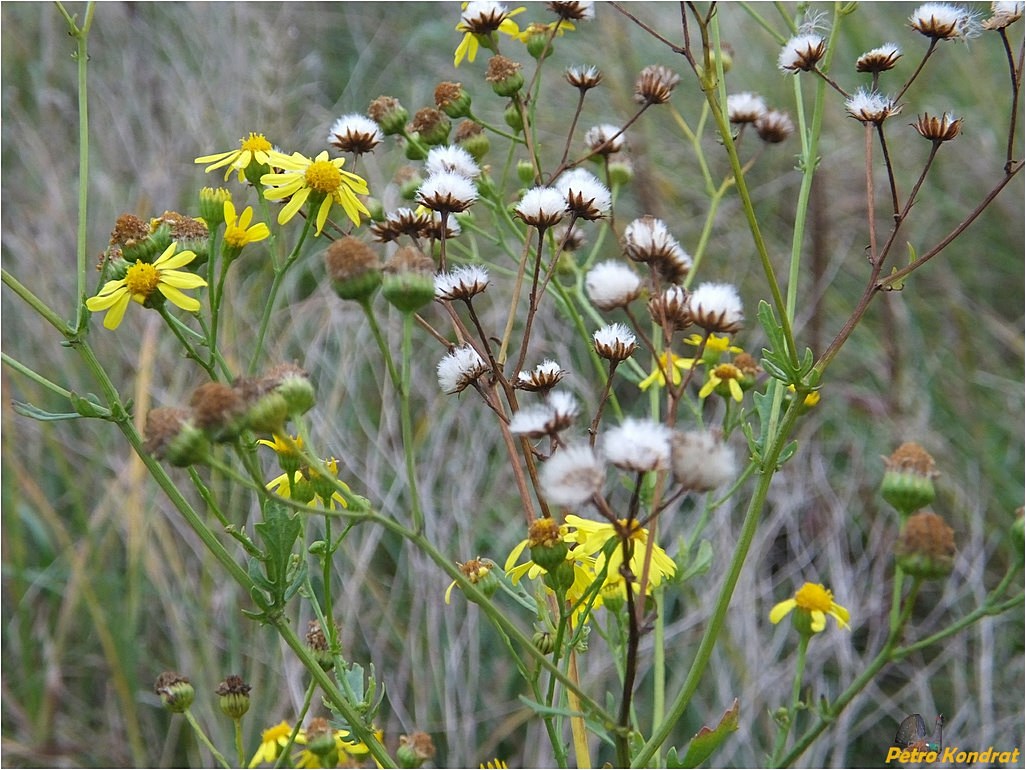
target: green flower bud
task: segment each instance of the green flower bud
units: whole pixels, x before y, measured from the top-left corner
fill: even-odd
[[[209,451],[209,441],[207,435],[197,426],[188,410],[171,408],[156,408],[149,411],[146,418],[144,450],[159,458],[166,458],[174,467],[184,467],[206,461]]]
[[[164,706],[173,713],[183,713],[190,707],[194,699],[194,690],[188,679],[174,672],[163,672],[157,679],[154,687],[155,691],[160,697]]]
[[[219,705],[223,713],[230,718],[237,720],[246,714],[250,706],[250,698],[249,693],[251,688],[240,676],[230,675],[216,688],[216,693],[219,697]]]
[[[199,204],[200,216],[206,224],[209,230],[213,230],[220,225],[225,223],[224,210],[224,202],[232,200],[231,192],[225,188],[219,188],[203,187],[199,194]]]
[[[451,123],[446,114],[436,108],[423,108],[417,112],[411,124],[412,131],[419,134],[421,141],[431,146],[445,144],[448,140],[451,127]]]
[[[524,77],[519,71],[521,67],[519,63],[500,55],[496,55],[491,58],[489,62],[485,79],[491,84],[494,92],[501,97],[511,97],[519,91],[524,85]]]
[[[391,304],[404,313],[415,312],[434,300],[435,291],[434,284],[434,262],[415,247],[407,246],[398,250],[385,266],[381,292]]]
[[[530,56],[536,60],[540,60],[546,57],[553,52],[553,46],[552,33],[545,24],[531,23],[525,32],[527,36],[525,45]]]
[[[421,143],[422,137],[416,132],[412,132],[409,140],[404,143],[404,155],[408,160],[419,161],[426,159],[428,151],[426,147]]]
[[[455,142],[469,153],[480,164],[490,148],[490,141],[482,126],[469,120],[464,120],[457,128],[454,138]]]
[[[350,300],[367,301],[379,287],[382,281],[382,265],[377,253],[369,246],[358,238],[351,236],[345,236],[332,242],[325,253],[325,262],[328,276],[333,288],[340,298]]]
[[[935,513],[924,511],[907,517],[895,546],[896,561],[907,574],[925,579],[936,579],[947,577],[953,569],[956,550],[953,530]]]
[[[470,116],[471,96],[460,83],[448,82],[441,82],[436,88],[434,94],[436,106],[451,118],[456,119]]]
[[[533,633],[532,641],[536,649],[547,655],[552,653],[555,648],[555,638],[553,634],[547,631],[540,630]]]
[[[409,115],[408,111],[402,106],[398,99],[388,96],[380,96],[371,102],[368,111],[369,116],[377,123],[383,134],[388,135],[400,134],[404,131]]]
[[[400,743],[396,756],[400,766],[404,768],[418,768],[435,756],[436,750],[429,734],[422,732],[415,732],[408,735],[400,736]]]
[[[509,127],[515,132],[521,132],[524,127],[521,113],[516,103],[511,102],[504,111],[504,120]]]
[[[881,487],[881,493],[885,500],[894,507],[902,518],[906,518],[915,511],[931,503],[935,497],[933,478],[939,475],[932,457],[919,445],[913,442],[907,442],[898,447],[890,457],[885,459],[885,471]]]

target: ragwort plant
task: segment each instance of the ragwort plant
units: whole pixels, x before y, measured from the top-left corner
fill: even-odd
[[[960,6],[928,2],[910,14],[903,44],[883,42],[844,67],[833,59],[854,8],[845,4],[772,22],[747,9],[779,47],[776,66],[793,83],[794,103],[785,108],[731,82],[732,54],[722,42],[718,7],[682,4],[675,34],[649,26],[643,6],[606,7],[662,43],[680,66],[646,65],[633,83],[634,110],[611,123],[582,126],[583,107],[604,87],[602,65],[559,61],[560,38],[587,35],[597,8],[588,2],[553,2],[532,10],[471,1],[455,17],[453,79],[437,85],[433,103],[411,112],[393,95],[375,97],[364,114],[342,115],[316,154],[306,155],[256,126],[230,151],[197,145],[195,162],[208,176],[190,212],[117,217],[101,261],[99,286],[89,287],[84,223],[88,198],[87,47],[95,6],[79,21],[58,6],[77,45],[81,107],[80,235],[74,323],[33,293],[30,280],[3,271],[4,283],[66,339],[96,383],[100,396],[81,396],[5,354],[7,366],[66,399],[78,417],[114,422],[188,525],[250,601],[238,611],[275,630],[306,672],[303,706],[286,721],[266,720],[256,748],[243,740],[251,687],[235,673],[215,687],[221,709],[234,723],[235,745],[217,747],[191,709],[195,694],[187,676],[165,671],[153,688],[169,711],[182,714],[217,764],[326,766],[373,761],[385,767],[445,763],[426,731],[387,737],[378,726],[391,703],[375,668],[344,650],[336,618],[348,584],[375,580],[347,569],[339,555],[355,528],[377,527],[432,561],[441,576],[437,597],[454,613],[483,613],[523,681],[518,701],[535,715],[557,765],[692,766],[712,757],[752,712],[770,710],[774,717],[761,741],[769,766],[793,765],[889,665],[957,634],[983,618],[1021,606],[1022,517],[1012,525],[1019,557],[975,611],[943,619],[926,637],[907,639],[908,622],[923,583],[947,578],[959,557],[953,530],[933,511],[935,462],[916,442],[903,443],[887,460],[879,489],[894,510],[891,596],[887,632],[862,673],[833,694],[808,695],[810,646],[853,642],[826,629],[829,615],[843,631],[859,623],[814,573],[782,590],[768,620],[790,619],[797,637],[792,685],[771,702],[747,703],[742,693],[690,740],[677,732],[711,663],[778,470],[796,454],[798,425],[830,394],[830,367],[881,293],[916,290],[908,278],[971,227],[1023,169],[1015,155],[1023,56],[1008,37],[1023,14],[1022,3],[995,3],[988,19]],[[316,441],[323,413],[301,349],[285,361],[268,359],[287,278],[315,263],[340,301],[358,306],[377,346],[384,382],[377,421],[398,417],[405,484],[389,499],[371,500]],[[436,363],[437,389],[486,416],[473,429],[497,435],[512,480],[523,539],[509,552],[454,553],[429,534],[418,431],[430,429],[428,384],[413,374],[426,357]],[[936,160],[962,132],[965,118],[921,103],[916,82],[940,57],[969,55],[961,43],[980,34],[1007,53],[1010,93],[1006,145],[994,163],[994,185],[949,232],[923,234],[925,247],[906,241]],[[821,353],[802,345],[796,324],[804,243],[826,111],[846,111],[863,139],[865,286]],[[93,352],[87,332],[130,333],[132,322],[154,310],[194,373],[196,386],[178,402],[149,409],[141,435],[113,372]],[[703,217],[688,223],[621,214],[634,191],[630,133],[645,121],[674,127],[699,166],[707,199]],[[800,184],[785,275],[780,275],[747,181],[765,154],[781,151],[797,143]],[[762,294],[744,298],[736,285],[709,277],[717,211],[736,195],[762,276]],[[668,690],[667,607],[716,563],[717,597],[677,688]],[[225,339],[232,280],[256,251],[271,261],[259,324]],[[733,552],[715,552],[705,535],[718,510],[744,508]],[[369,156],[395,172],[391,190],[374,190],[362,170]],[[696,85],[702,105],[674,106],[682,81]],[[553,328],[567,336],[569,360],[551,358]],[[451,463],[478,463],[474,446],[453,444]],[[925,158],[908,179],[893,158],[919,153]],[[253,501],[244,523],[231,516],[239,493]],[[43,420],[57,416],[23,403],[21,413]],[[552,70],[561,72],[561,97],[550,96]],[[917,62],[902,78],[895,71],[903,56]],[[611,678],[583,675],[609,665]]]

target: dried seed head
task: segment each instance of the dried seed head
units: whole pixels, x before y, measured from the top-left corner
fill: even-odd
[[[567,202],[562,193],[554,187],[539,186],[527,190],[515,208],[516,213],[526,224],[538,228],[548,228],[558,223],[563,217],[567,209]]]
[[[251,687],[239,675],[228,675],[218,686],[215,691],[219,698],[219,705],[223,713],[230,718],[238,720],[248,712],[250,704],[250,695]]]
[[[701,492],[710,491],[734,479],[737,475],[734,454],[724,441],[720,431],[678,431],[673,433],[671,454],[674,479],[686,489]]]
[[[642,70],[635,83],[635,101],[639,103],[660,104],[668,102],[676,85],[681,77],[663,65],[649,65]]]
[[[980,27],[974,12],[960,6],[939,2],[929,2],[918,7],[909,18],[909,22],[913,29],[932,39],[941,40],[967,39],[979,35]]]
[[[688,293],[682,286],[674,285],[669,287],[659,294],[651,296],[648,303],[648,310],[654,322],[665,329],[675,331],[684,330],[694,322],[691,313],[688,298]]]
[[[680,284],[690,271],[692,266],[691,258],[670,233],[663,221],[648,215],[631,222],[625,229],[622,243],[625,254],[632,260],[646,263],[666,281],[675,284]]]
[[[943,142],[952,140],[960,134],[963,118],[956,118],[950,113],[945,112],[939,117],[925,113],[917,118],[917,122],[912,125],[921,136],[934,142]]]
[[[553,360],[545,360],[529,372],[519,371],[514,387],[525,391],[546,393],[553,387],[565,376],[566,372],[560,368],[559,364]]]
[[[187,678],[175,672],[167,671],[159,675],[154,686],[155,693],[159,695],[164,706],[173,713],[182,713],[188,710],[194,699],[195,692],[193,687]]]
[[[630,357],[637,348],[635,334],[626,325],[619,323],[613,323],[599,329],[593,334],[593,341],[596,352],[599,356],[612,362],[619,363]]]
[[[239,391],[235,388],[220,382],[208,382],[198,387],[192,394],[190,402],[197,426],[206,432],[213,441],[227,441],[236,437],[243,428],[242,418],[247,405]]]
[[[860,88],[845,102],[845,107],[850,116],[865,124],[870,123],[879,126],[889,116],[900,112],[901,107],[895,104],[890,98],[883,95],[878,92]]]
[[[400,134],[405,128],[409,116],[408,112],[395,97],[382,95],[378,97],[371,102],[368,109],[368,114],[372,120],[376,122],[381,129],[382,133],[386,135]]]
[[[518,62],[501,55],[496,55],[489,60],[485,80],[491,84],[494,92],[498,95],[504,97],[511,97],[519,91],[524,84],[524,78],[520,71],[522,65]]]
[[[582,93],[595,87],[601,82],[603,75],[601,71],[595,66],[573,65],[567,68],[565,75],[568,82],[573,86],[579,89]]]
[[[616,261],[605,261],[595,265],[586,275],[585,285],[589,300],[600,310],[607,311],[628,305],[641,294],[641,280],[628,266]]]
[[[344,152],[350,152],[357,155],[370,152],[383,141],[384,135],[376,122],[361,114],[349,114],[341,117],[332,125],[327,138],[328,143]]]
[[[426,107],[421,109],[415,114],[410,126],[411,131],[417,133],[422,141],[429,145],[440,145],[446,143],[451,127],[451,122],[446,114],[440,110],[430,107]]]
[[[487,270],[477,265],[460,266],[447,273],[443,273],[435,276],[435,298],[442,300],[467,300],[487,289],[490,280]]]
[[[760,95],[748,92],[727,95],[727,109],[729,122],[737,124],[753,123],[766,114],[767,108],[765,101]]]
[[[473,157],[468,151],[456,144],[432,148],[429,152],[425,164],[425,168],[429,176],[445,173],[454,173],[471,180],[477,178],[480,174],[480,169]]]
[[[546,4],[560,19],[571,21],[585,21],[594,19],[595,15],[595,9],[593,0],[552,0]]]
[[[627,418],[621,425],[607,431],[603,438],[603,452],[606,459],[612,464],[622,469],[637,472],[664,470],[670,467],[671,446],[670,442],[671,430],[664,425],[649,419]]]
[[[591,173],[583,169],[576,168],[559,176],[555,183],[556,189],[562,193],[567,203],[567,209],[579,218],[590,220],[598,219],[606,215],[611,208],[612,200],[610,191]]]
[[[1020,0],[997,0],[991,4],[992,16],[983,22],[983,28],[990,31],[1003,29],[1022,18],[1024,11],[1024,2]]]
[[[590,128],[585,134],[585,144],[593,154],[607,157],[623,149],[625,142],[625,135],[618,126],[607,124],[603,124]]]
[[[733,334],[743,327],[744,318],[742,305],[737,289],[733,285],[724,283],[705,283],[696,288],[690,295],[688,304],[692,321],[697,325],[710,332]]]
[[[601,490],[605,475],[603,464],[592,448],[586,444],[564,447],[555,453],[542,465],[539,475],[539,482],[546,499],[554,505],[572,507],[583,505]],[[532,546],[532,558],[535,557],[534,544],[551,544],[556,547],[562,542],[558,524],[551,519],[537,519],[532,523],[528,541]]]
[[[756,121],[755,128],[758,135],[763,141],[772,144],[783,142],[794,133],[795,129],[793,122],[787,114],[781,111],[771,110]]]
[[[452,172],[446,172],[430,176],[420,187],[417,194],[418,201],[434,211],[457,212],[465,211],[476,201],[478,194],[473,182],[462,175]]]
[[[440,387],[446,393],[453,394],[461,392],[473,383],[488,371],[488,365],[471,346],[467,345],[455,349],[445,356],[437,365],[437,375]]]
[[[892,43],[888,43],[882,46],[872,49],[859,56],[856,62],[856,71],[861,72],[877,73],[892,69],[902,54],[898,46]]]
[[[782,49],[778,57],[778,66],[782,71],[795,74],[800,71],[809,71],[815,68],[826,52],[826,43],[822,36],[812,33],[798,35],[789,39]]]

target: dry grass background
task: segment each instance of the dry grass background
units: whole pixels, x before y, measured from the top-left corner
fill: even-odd
[[[806,578],[825,582],[853,614],[852,634],[830,631],[810,646],[808,689],[832,697],[859,673],[885,636],[894,519],[877,494],[883,456],[905,439],[922,442],[943,470],[935,507],[955,528],[961,552],[953,576],[921,593],[907,639],[920,638],[978,605],[1012,558],[1007,531],[1023,489],[1023,191],[1020,179],[940,258],[914,277],[906,291],[883,297],[830,370],[822,404],[801,427],[799,453],[779,474],[717,653],[691,711],[672,737],[678,746],[740,696],[742,728],[713,761],[728,766],[761,766],[774,734],[769,712],[787,698],[795,636],[767,622],[769,608]],[[240,616],[247,599],[221,575],[109,424],[95,422],[35,423],[11,412],[12,399],[63,412],[67,406],[7,368],[3,376],[3,762],[9,766],[166,766],[207,762],[183,726],[160,708],[151,683],[164,668],[185,672],[197,687],[196,715],[226,747],[230,733],[211,692],[226,673],[241,672],[254,687],[246,740],[253,747],[261,729],[296,713],[306,681],[271,633]],[[198,187],[218,182],[192,163],[194,156],[231,147],[250,129],[303,152],[317,152],[333,119],[387,92],[413,110],[428,103],[435,83],[451,78],[456,4],[103,4],[99,5],[90,43],[91,174],[89,251],[98,255],[118,214],[190,210]],[[388,693],[380,719],[389,742],[416,728],[433,733],[442,766],[475,766],[497,755],[517,767],[551,763],[543,735],[518,702],[519,680],[492,631],[463,600],[442,604],[446,579],[428,560],[379,530],[359,528],[339,555],[340,621],[349,659],[373,664]],[[2,254],[5,267],[70,318],[73,313],[77,146],[74,47],[51,4],[3,5]],[[946,741],[971,748],[1023,746],[1023,619],[1021,611],[991,619],[887,669],[801,761],[809,766],[880,765],[898,721],[908,713],[946,714]],[[397,407],[362,317],[319,285],[319,259],[309,257],[310,274],[286,287],[290,301],[276,314],[271,359],[298,359],[313,373],[319,392],[315,436],[341,459],[341,476],[385,510],[402,514],[404,490]],[[508,470],[488,415],[474,400],[439,395],[433,372],[440,351],[429,348],[417,362],[422,492],[430,537],[457,561],[479,554],[501,560],[523,533]],[[953,109],[966,116],[965,134],[943,151],[905,236],[922,249],[953,226],[1001,174],[1008,78],[995,38],[948,45],[907,100],[904,115]],[[865,275],[861,129],[835,99],[827,118],[807,249],[812,264],[797,326],[801,341],[821,351],[854,301]],[[696,164],[667,115],[653,110],[629,136],[639,174],[617,217],[648,213],[665,217],[686,248],[694,248],[706,206]],[[607,6],[593,24],[559,42],[549,94],[555,119],[566,115],[571,99],[557,77],[565,63],[599,63],[607,77],[581,122],[584,127],[630,115],[631,82],[650,62],[685,68]],[[133,313],[115,335],[94,324],[91,342],[137,410],[177,403],[199,382],[199,374],[176,358],[155,314]],[[707,533],[716,555],[710,572],[685,584],[668,606],[670,693],[688,669],[744,508],[737,502],[720,510]],[[71,352],[10,293],[3,292],[3,350],[72,390],[90,390]],[[791,112],[791,80],[775,71],[776,47],[737,5],[721,7],[723,35],[738,51],[728,90],[756,90]],[[794,140],[765,154],[750,176],[773,254],[785,265],[797,188]],[[924,44],[903,22],[914,5],[872,3],[850,17],[834,71],[849,87],[856,81],[842,63],[887,40],[902,44],[906,75]],[[729,197],[719,213],[703,279],[739,282],[750,316],[763,292],[748,231]],[[245,358],[270,271],[243,259],[231,283],[225,346]],[[554,314],[541,319],[539,354],[579,360],[564,322]],[[909,128],[891,145],[907,190],[928,148]],[[596,635],[581,670],[588,686],[601,690],[615,677]],[[361,166],[374,190],[385,190],[400,154],[380,151]],[[675,4],[633,4],[632,9],[674,38],[678,28]],[[686,78],[673,101],[689,119],[697,116],[702,97]],[[584,368],[564,364],[581,399],[595,398]],[[481,61],[458,72],[485,105]],[[680,511],[663,529],[668,547],[692,522]],[[229,510],[237,522],[249,515],[252,499],[236,494]],[[711,139],[704,149],[721,174],[726,162]],[[741,341],[758,351],[760,332],[751,328]],[[643,680],[638,704],[647,709],[651,682]]]

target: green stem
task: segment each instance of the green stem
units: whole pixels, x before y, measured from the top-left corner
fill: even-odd
[[[188,708],[182,713],[196,735],[198,740],[207,748],[220,766],[226,768],[231,768],[232,766],[217,749],[212,743]]]
[[[424,521],[416,479],[416,465],[410,400],[411,392],[412,334],[414,313],[406,311],[403,315],[403,331],[401,361],[400,413],[404,455],[408,482],[410,493],[410,504],[414,532],[421,533],[424,527]]]
[[[237,760],[237,766],[241,768],[246,766],[241,719],[233,719],[234,725],[234,738]]]
[[[25,365],[14,359],[5,353],[0,352],[0,360],[16,371],[22,374],[57,395],[69,400],[71,399],[72,393],[41,375]]]
[[[95,2],[89,2],[86,7],[85,20],[81,28],[77,24],[75,18],[68,14],[62,3],[58,2],[57,8],[67,24],[69,33],[76,41],[75,59],[77,64],[79,149],[78,216],[76,252],[77,280],[77,294],[75,330],[79,332],[83,329],[87,315],[85,306],[87,271],[87,227],[89,163],[88,72],[88,37],[95,10]]]
[[[799,637],[799,646],[797,652],[796,670],[792,688],[791,700],[788,707],[787,718],[781,722],[773,754],[771,765],[776,766],[777,761],[786,744],[786,740],[797,714],[800,700],[801,689],[806,661],[808,645],[811,637],[803,633]]]
[[[395,366],[391,352],[379,326],[374,313],[369,299],[359,302],[368,321],[372,334],[386,364],[393,386],[397,391],[401,391],[402,385],[402,380]]]
[[[743,167],[737,152],[729,122],[724,109],[719,102],[718,92],[711,84],[703,81],[703,87],[714,119],[728,157],[743,209],[767,282],[768,287],[778,314],[781,318],[782,331],[788,348],[787,355],[796,369],[798,365],[798,356],[789,315],[786,311],[786,305],[761,230],[744,174]],[[716,50],[720,49],[719,40],[718,14],[711,17],[710,28]]]
[[[257,364],[263,352],[263,347],[271,315],[274,309],[275,301],[285,275],[298,258],[302,247],[311,229],[316,213],[311,204],[310,214],[305,218],[304,226],[299,239],[295,246],[280,268],[275,268],[271,286],[268,294],[257,337],[254,343],[252,358],[246,372],[251,375],[255,372]]]
[[[2,282],[14,291],[19,297],[69,341],[74,342],[78,332],[67,324],[64,320],[30,290],[5,269],[0,269],[0,278]]]

